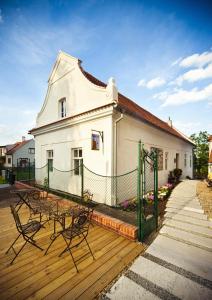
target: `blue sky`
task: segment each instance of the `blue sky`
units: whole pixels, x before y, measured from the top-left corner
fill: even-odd
[[[170,1],[166,0],[156,1],[114,1],[93,0],[85,1],[58,0],[50,1],[26,1],[0,0],[0,144],[11,143],[21,139],[22,134],[27,136],[27,131],[34,127],[36,115],[39,111],[44,100],[48,77],[60,49],[82,60],[84,69],[106,83],[110,76],[115,77],[119,91],[162,119],[166,121],[170,115],[175,127],[189,135],[200,130],[206,130],[212,134],[212,1]]]

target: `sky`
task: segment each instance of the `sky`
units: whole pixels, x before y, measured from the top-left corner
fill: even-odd
[[[26,133],[35,126],[36,116],[42,106],[47,88],[47,81],[57,56],[59,49],[82,60],[82,65],[84,69],[106,83],[110,77],[114,77],[119,91],[166,122],[170,116],[174,126],[187,135],[205,130],[212,135],[212,1],[164,0],[117,1],[89,0],[85,1],[59,0],[42,0],[38,1],[18,0],[0,0],[0,145],[9,144],[21,140],[21,136],[32,137]]]

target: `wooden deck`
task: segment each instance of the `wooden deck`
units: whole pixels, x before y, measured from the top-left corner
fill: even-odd
[[[4,192],[4,200],[0,189],[0,299],[60,299],[93,299],[137,256],[144,250],[142,245],[128,240],[120,236],[115,233],[104,229],[98,226],[92,226],[89,233],[88,240],[95,257],[95,262],[89,253],[83,257],[87,252],[86,244],[82,244],[80,247],[73,250],[73,255],[77,258],[84,257],[77,263],[79,270],[77,274],[71,256],[67,253],[60,257],[57,256],[65,247],[64,241],[61,237],[57,239],[46,256],[44,256],[44,251],[41,251],[30,245],[27,245],[15,261],[13,265],[8,265],[14,255],[12,251],[5,256],[5,252],[17,235],[15,224],[10,212],[9,204],[13,201],[9,199],[10,195]],[[53,224],[46,224],[46,229],[41,229],[37,236],[36,240],[41,247],[46,249],[50,241],[49,238],[53,229]],[[28,209],[24,206],[20,211],[21,220],[27,219],[28,215]],[[19,243],[17,243],[17,249],[22,243],[21,238]]]

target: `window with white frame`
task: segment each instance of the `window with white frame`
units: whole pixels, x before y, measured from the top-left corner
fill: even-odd
[[[52,172],[53,172],[53,150],[47,150],[47,162],[49,167],[49,171]]]
[[[185,152],[184,157],[184,167],[188,166],[187,165],[187,154]]]
[[[66,98],[61,98],[63,99],[59,100],[59,117],[62,118],[66,117]]]
[[[165,152],[165,170],[169,169],[168,168],[168,152]]]
[[[72,149],[73,165],[74,171],[74,175],[80,175],[81,173],[80,168],[83,157],[82,154],[82,149],[80,148],[74,148],[76,149]]]

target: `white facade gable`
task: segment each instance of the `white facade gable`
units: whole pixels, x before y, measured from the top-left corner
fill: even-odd
[[[83,73],[80,67],[80,61],[77,59],[67,54],[60,52],[48,82],[48,88],[45,100],[42,108],[39,114],[38,114],[36,126],[39,127],[56,121],[60,119],[59,110],[59,100],[65,98],[66,100],[66,117],[71,117],[96,108],[112,103],[117,97],[117,92],[113,82],[110,81],[107,88],[96,85],[89,81]]]

